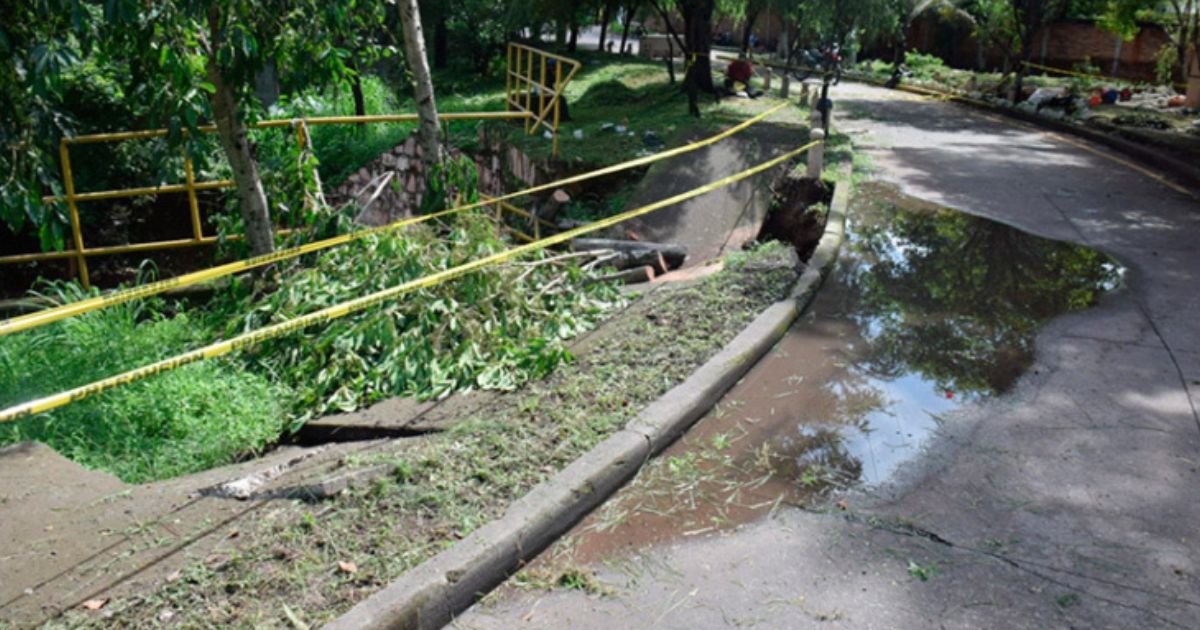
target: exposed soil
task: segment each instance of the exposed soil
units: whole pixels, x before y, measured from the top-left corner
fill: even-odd
[[[826,182],[792,175],[783,179],[776,191],[773,203],[757,240],[780,240],[791,244],[801,260],[808,260],[824,232],[825,216],[834,191]]]

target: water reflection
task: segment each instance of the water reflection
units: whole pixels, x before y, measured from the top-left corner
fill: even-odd
[[[648,465],[635,481],[576,530],[575,559],[586,561],[628,549],[724,529],[755,519],[781,502],[804,503],[830,488],[883,482],[915,454],[954,408],[1007,391],[1032,362],[1037,329],[1055,315],[1088,307],[1104,292],[1120,284],[1122,270],[1110,259],[1094,250],[1035,237],[1004,225],[926,204],[883,186],[868,184],[856,191],[849,232],[836,266],[808,310],[763,360],[693,429]]]
[[[801,424],[797,432],[802,438],[835,427],[861,481],[874,484],[889,477],[903,461],[912,456],[946,413],[962,403],[1005,392],[1032,363],[1037,329],[1054,316],[1092,306],[1103,292],[1120,285],[1122,269],[1104,254],[1087,248],[1037,237],[1005,225],[921,202],[874,183],[859,190],[847,240],[837,267],[813,307],[814,318],[852,322],[856,339],[845,340],[846,370],[823,387],[836,402],[835,413],[822,422]],[[794,455],[800,463],[811,456],[799,451]]]

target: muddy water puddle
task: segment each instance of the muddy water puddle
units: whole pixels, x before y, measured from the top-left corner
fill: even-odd
[[[710,534],[753,520],[783,504],[806,504],[837,488],[886,482],[904,462],[913,459],[942,422],[953,422],[952,411],[1006,392],[1033,362],[1035,332],[1053,316],[1092,306],[1101,294],[1120,285],[1122,269],[1104,254],[1086,248],[1036,237],[1005,225],[927,204],[879,184],[866,184],[855,193],[847,238],[837,264],[811,306],[774,349],[687,434],[644,468],[639,477],[581,523],[555,553],[583,564],[654,544]]]

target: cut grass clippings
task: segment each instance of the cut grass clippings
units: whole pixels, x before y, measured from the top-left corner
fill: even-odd
[[[184,627],[236,627],[291,626],[296,618],[311,626],[329,621],[363,598],[501,514],[508,505],[623,426],[649,403],[682,381],[737,334],[761,310],[786,294],[796,279],[784,246],[774,243],[740,259],[757,263],[736,266],[686,286],[666,286],[640,300],[623,316],[611,321],[584,343],[589,350],[545,379],[500,396],[493,405],[448,431],[400,441],[346,463],[351,468],[389,464],[393,474],[365,489],[351,491],[325,503],[289,502],[248,531],[244,526],[236,542],[218,551],[227,562],[189,564],[179,579],[151,594],[110,602],[105,617],[77,609],[49,626],[150,626],[165,618]],[[357,570],[351,573],[339,570],[339,562],[352,562]]]

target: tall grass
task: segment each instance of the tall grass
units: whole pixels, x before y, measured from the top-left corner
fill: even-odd
[[[564,341],[591,327],[622,298],[612,285],[582,283],[585,276],[576,266],[531,261],[493,267],[404,296],[361,313],[275,339],[225,359],[196,363],[23,421],[0,425],[0,445],[27,440],[40,440],[85,466],[109,471],[132,483],[161,479],[210,468],[255,453],[307,419],[330,411],[354,409],[391,396],[437,397],[465,389],[509,389],[547,373],[570,358]],[[322,253],[279,270],[271,291],[238,283],[217,293],[203,308],[192,309],[155,299],[121,305],[0,339],[0,408],[75,387],[229,336],[285,320],[494,253],[505,248],[486,216],[468,215],[448,223],[383,234]],[[73,284],[56,284],[47,292],[61,302],[85,297]]]
[[[106,470],[131,483],[159,479],[202,470],[258,451],[279,435],[286,420],[284,402],[288,397],[287,388],[273,383],[232,361],[214,361],[191,365],[27,420],[0,425],[0,445],[29,440],[46,442],[64,455],[88,467]],[[117,306],[0,339],[0,408],[77,386],[171,355],[200,341],[207,331],[185,312],[170,319],[160,313],[169,305],[159,299]],[[63,284],[48,286],[48,292],[60,299],[78,299],[81,292],[72,285]]]

